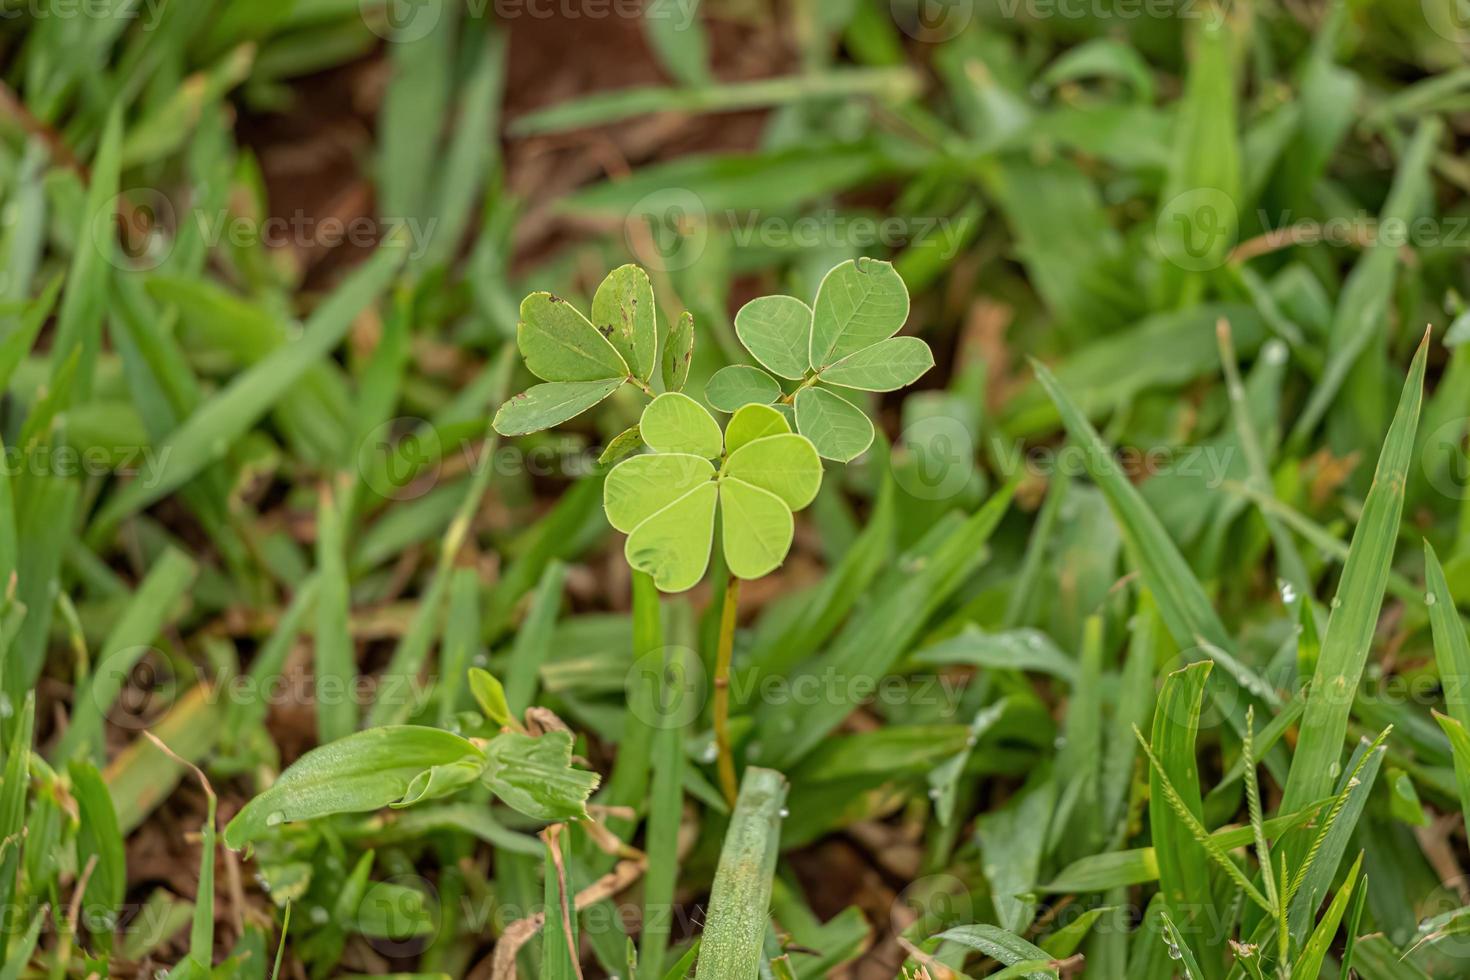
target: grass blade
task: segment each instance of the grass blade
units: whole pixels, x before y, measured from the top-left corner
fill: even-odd
[[[772,890],[772,880],[778,855],[787,784],[781,773],[757,767],[746,768],[738,799],[725,838],[711,893],[708,917],[694,980],[727,980],[756,977],[761,960]]]

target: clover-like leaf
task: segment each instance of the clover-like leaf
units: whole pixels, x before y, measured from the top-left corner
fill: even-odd
[[[860,409],[837,394],[819,387],[809,387],[800,391],[795,397],[795,413],[797,429],[804,436],[808,438],[822,457],[840,462],[848,462],[865,452],[873,441],[875,433],[872,423]]]
[[[782,390],[779,382],[761,369],[748,365],[732,365],[721,369],[712,376],[706,386],[705,395],[710,405],[721,411],[732,413],[747,404],[769,405],[782,396]]]
[[[605,446],[598,460],[599,465],[605,465],[616,462],[638,451],[643,445],[640,427],[635,424],[617,435]]]
[[[698,455],[676,453],[633,456],[620,463],[609,473],[604,485],[604,508],[610,523],[617,529],[626,533],[632,532],[640,523],[714,477],[715,470],[708,460]]]
[[[720,481],[720,502],[722,517],[724,555],[731,574],[744,579],[758,578],[771,572],[784,562],[794,537],[794,518],[791,509],[783,499],[771,492],[737,478],[727,476]]]
[[[821,283],[814,308],[810,347],[810,366],[819,372],[850,355],[892,337],[903,325],[908,316],[909,300],[907,289],[892,264],[868,258],[846,261],[832,269]]]
[[[592,307],[592,324],[611,343],[636,378],[645,382],[651,377],[657,357],[657,327],[655,299],[652,285],[646,272],[638,266],[630,264],[618,268],[608,275],[596,292]]]
[[[786,415],[777,407],[759,404],[748,404],[737,410],[726,427],[725,438],[726,454],[733,454],[743,446],[763,437],[792,432],[791,424]]]
[[[745,444],[728,457],[721,475],[725,480],[734,479],[774,494],[791,510],[799,510],[810,504],[819,490],[823,472],[818,453],[812,442],[804,436],[788,433],[767,436]]]
[[[707,458],[717,457],[722,453],[723,437],[718,424],[710,413],[696,401],[688,396],[677,392],[668,392],[657,397],[646,407],[640,421],[640,432],[647,445],[660,453],[687,453]]]
[[[928,345],[916,337],[893,337],[848,355],[822,371],[820,380],[831,385],[870,391],[893,391],[909,386],[934,366],[934,357]]]
[[[496,431],[505,436],[519,436],[543,430],[562,423],[597,405],[623,384],[624,378],[610,378],[593,381],[544,383],[512,397],[502,404],[495,417],[493,424]]]
[[[639,523],[630,533],[625,546],[625,557],[632,568],[650,574],[659,590],[668,593],[683,592],[697,584],[707,568],[712,547],[715,512],[719,494],[716,482],[710,481],[700,485]]]
[[[518,344],[529,370],[545,382],[580,382],[629,377],[629,366],[610,341],[584,316],[569,303],[548,293],[532,293],[523,301],[517,334]]]
[[[235,850],[264,835],[271,828],[286,821],[307,820],[338,814],[376,810],[429,788],[421,780],[433,781],[432,772],[439,767],[454,767],[452,771],[461,772],[465,766],[483,764],[484,755],[474,743],[449,732],[422,726],[385,726],[361,731],[305,753],[266,789],[251,800],[227,825],[223,838]],[[436,788],[445,785],[441,777]]]
[[[686,311],[681,315],[677,324],[670,332],[665,342],[662,358],[661,375],[666,392],[681,392],[687,380],[692,359],[695,340],[694,335],[694,322],[692,314]]]
[[[778,376],[797,381],[804,377],[811,363],[810,352],[813,312],[806,304],[792,297],[778,295],[757,298],[744,305],[737,313],[735,320],[736,333],[741,342],[762,365]]]
[[[500,734],[489,742],[485,751],[486,763],[482,779],[495,795],[516,810],[537,819],[551,821],[580,819],[586,816],[585,802],[601,780],[597,773],[573,768],[571,764],[572,734],[564,731],[551,731],[539,736],[508,732]]]

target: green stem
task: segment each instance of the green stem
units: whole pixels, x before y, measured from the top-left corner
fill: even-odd
[[[739,595],[739,579],[732,575],[729,579],[724,593],[714,681],[713,723],[718,755],[718,770],[721,788],[728,803],[733,807],[737,800],[738,786],[729,730],[729,696],[730,674]]]

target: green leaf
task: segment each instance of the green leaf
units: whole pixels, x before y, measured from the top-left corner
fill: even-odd
[[[1428,590],[1426,600],[1431,624],[1436,663],[1449,715],[1463,726],[1470,726],[1470,641],[1457,609],[1442,567],[1432,546],[1425,540],[1426,585]]]
[[[630,534],[625,546],[625,556],[630,566],[653,577],[660,591],[669,593],[685,591],[697,584],[705,572],[711,551],[718,490],[714,482],[708,482],[692,490],[641,522]]]
[[[505,726],[512,723],[512,716],[503,686],[497,678],[486,670],[477,667],[469,669],[468,676],[470,690],[486,719],[498,726]]]
[[[654,292],[647,273],[640,267],[630,264],[618,268],[607,276],[596,292],[592,307],[592,324],[611,343],[636,378],[646,382],[652,376],[657,354],[657,324]]]
[[[649,517],[713,478],[716,471],[710,462],[702,457],[684,453],[664,453],[631,457],[614,467],[604,483],[604,509],[610,522],[617,530],[628,533]]]
[[[933,354],[926,342],[914,337],[894,337],[851,354],[821,371],[821,378],[824,382],[838,386],[870,391],[894,391],[911,385],[934,366]]]
[[[1434,718],[1450,741],[1455,777],[1464,819],[1470,822],[1470,733],[1462,723],[1453,717],[1434,712]]]
[[[1182,921],[1208,921],[1202,918],[1211,914],[1212,884],[1208,852],[1190,827],[1202,816],[1199,775],[1195,752],[1201,703],[1212,665],[1208,661],[1196,663],[1168,675],[1159,694],[1150,741],[1159,763],[1150,770],[1149,818],[1159,870],[1160,885],[1171,912]],[[1183,816],[1175,809],[1182,805],[1190,816]]]
[[[820,456],[839,462],[848,462],[863,454],[872,443],[875,433],[872,423],[861,410],[841,396],[822,388],[808,387],[800,391],[795,398],[796,425],[799,432],[811,440]]]
[[[1297,960],[1291,966],[1291,976],[1310,977],[1318,976],[1329,948],[1337,932],[1348,903],[1358,882],[1363,856],[1361,851],[1346,879],[1304,946]]]
[[[1280,806],[1289,811],[1326,794],[1340,763],[1353,697],[1343,693],[1356,691],[1371,648],[1396,545],[1409,467],[1413,459],[1414,437],[1422,401],[1429,336],[1427,331],[1415,356],[1354,533],[1310,685],[1300,735]],[[1288,850],[1289,857],[1299,861],[1301,850]]]
[[[909,311],[908,292],[900,276],[890,263],[867,258],[842,263],[831,270],[821,284],[813,310],[813,322],[810,347],[810,367],[815,370],[822,370],[851,354],[891,337],[903,326]]]
[[[943,941],[958,943],[994,959],[1006,966],[1035,961],[1049,962],[1053,959],[1047,952],[1014,933],[993,925],[974,924],[955,927],[940,934],[937,938]],[[1027,978],[1055,978],[1055,972],[1042,970],[1027,974]]]
[[[84,868],[95,855],[96,861],[84,894],[83,919],[102,949],[110,951],[118,912],[124,896],[127,881],[123,841],[112,802],[106,785],[94,765],[75,759],[69,766],[72,796],[77,804],[79,820],[76,843],[78,861]]]
[[[603,466],[617,462],[638,451],[643,445],[640,427],[636,424],[621,432],[606,445],[598,460],[599,465]]]
[[[713,416],[695,400],[681,393],[672,392],[659,395],[645,408],[640,421],[640,430],[645,443],[659,453],[686,453],[709,459],[720,456],[723,448],[723,435]]]
[[[731,365],[720,370],[712,376],[706,386],[705,395],[710,404],[718,410],[733,413],[746,404],[768,405],[780,398],[783,391],[778,381],[760,369],[749,365]]]
[[[493,423],[495,430],[504,436],[521,436],[553,427],[569,420],[597,405],[623,384],[623,378],[609,378],[602,380],[575,382],[553,382],[537,385],[509,399],[500,406]]]
[[[820,487],[823,471],[818,455],[810,440],[800,435],[787,433],[764,437],[745,444],[729,456],[722,471],[722,477],[735,478],[776,495],[793,511],[804,509],[815,497]]]
[[[725,428],[725,446],[727,454],[734,454],[744,445],[767,436],[788,433],[792,431],[785,415],[772,406],[751,404],[737,410]]]
[[[1178,959],[1186,976],[1193,978],[1205,976],[1193,951],[1186,940],[1183,932],[1165,909],[1161,909],[1160,914],[1164,927],[1165,937],[1169,947],[1170,959]]]
[[[695,980],[731,980],[757,977],[768,920],[787,786],[784,776],[772,770],[752,767],[745,772],[736,806],[726,833],[711,892],[708,918],[704,931]]]
[[[724,554],[731,574],[744,579],[760,578],[774,570],[783,563],[793,540],[794,522],[791,508],[776,494],[733,477],[720,480],[720,500],[722,516]]]
[[[695,341],[694,332],[694,320],[691,312],[685,311],[681,315],[676,325],[670,332],[665,342],[662,358],[661,375],[665,390],[671,392],[682,391],[687,379],[692,359]]]
[[[530,371],[542,380],[554,382],[582,382],[629,377],[629,368],[613,344],[584,316],[569,303],[548,293],[542,292],[528,295],[521,306],[517,335],[518,346]]]
[[[486,746],[483,781],[501,800],[520,812],[540,820],[552,821],[581,819],[587,816],[585,802],[601,779],[596,773],[571,768],[572,735],[564,731],[550,731],[538,737],[517,733],[501,733]]]
[[[802,380],[810,366],[810,349],[813,314],[811,308],[798,299],[787,296],[766,296],[750,301],[737,312],[735,322],[736,335],[749,352],[766,368],[780,377],[792,380]]]
[[[404,797],[414,780],[435,767],[483,760],[484,755],[472,742],[448,732],[422,726],[385,726],[356,733],[306,753],[271,785],[248,803],[225,828],[225,844],[237,850],[285,821],[308,820],[338,814],[378,810]]]

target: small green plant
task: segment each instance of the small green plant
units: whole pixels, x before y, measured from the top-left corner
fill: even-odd
[[[841,263],[825,275],[812,306],[787,295],[752,299],[735,316],[736,335],[761,366],[730,365],[714,373],[704,391],[709,405],[731,417],[723,430],[707,408],[684,391],[693,350],[693,319],[686,311],[669,333],[660,359],[654,289],[644,270],[626,265],[608,275],[594,296],[590,321],[561,298],[537,292],[524,300],[516,338],[528,369],[545,382],[507,401],[493,423],[502,435],[526,434],[568,421],[627,383],[651,398],[638,423],[612,441],[602,460],[620,459],[604,483],[604,509],[611,525],[628,535],[624,553],[631,568],[649,576],[661,592],[685,592],[704,579],[713,550],[717,512],[726,571],[714,686],[714,724],[722,791],[733,806],[738,785],[728,729],[728,685],[740,581],[763,577],[783,565],[794,538],[794,516],[817,496],[823,475],[822,458],[846,463],[869,449],[876,432],[865,412],[834,390],[893,391],[913,383],[934,365],[932,352],[920,338],[894,336],[908,319],[909,297],[904,282],[890,263],[865,258]],[[650,387],[654,363],[662,361],[662,394]]]

